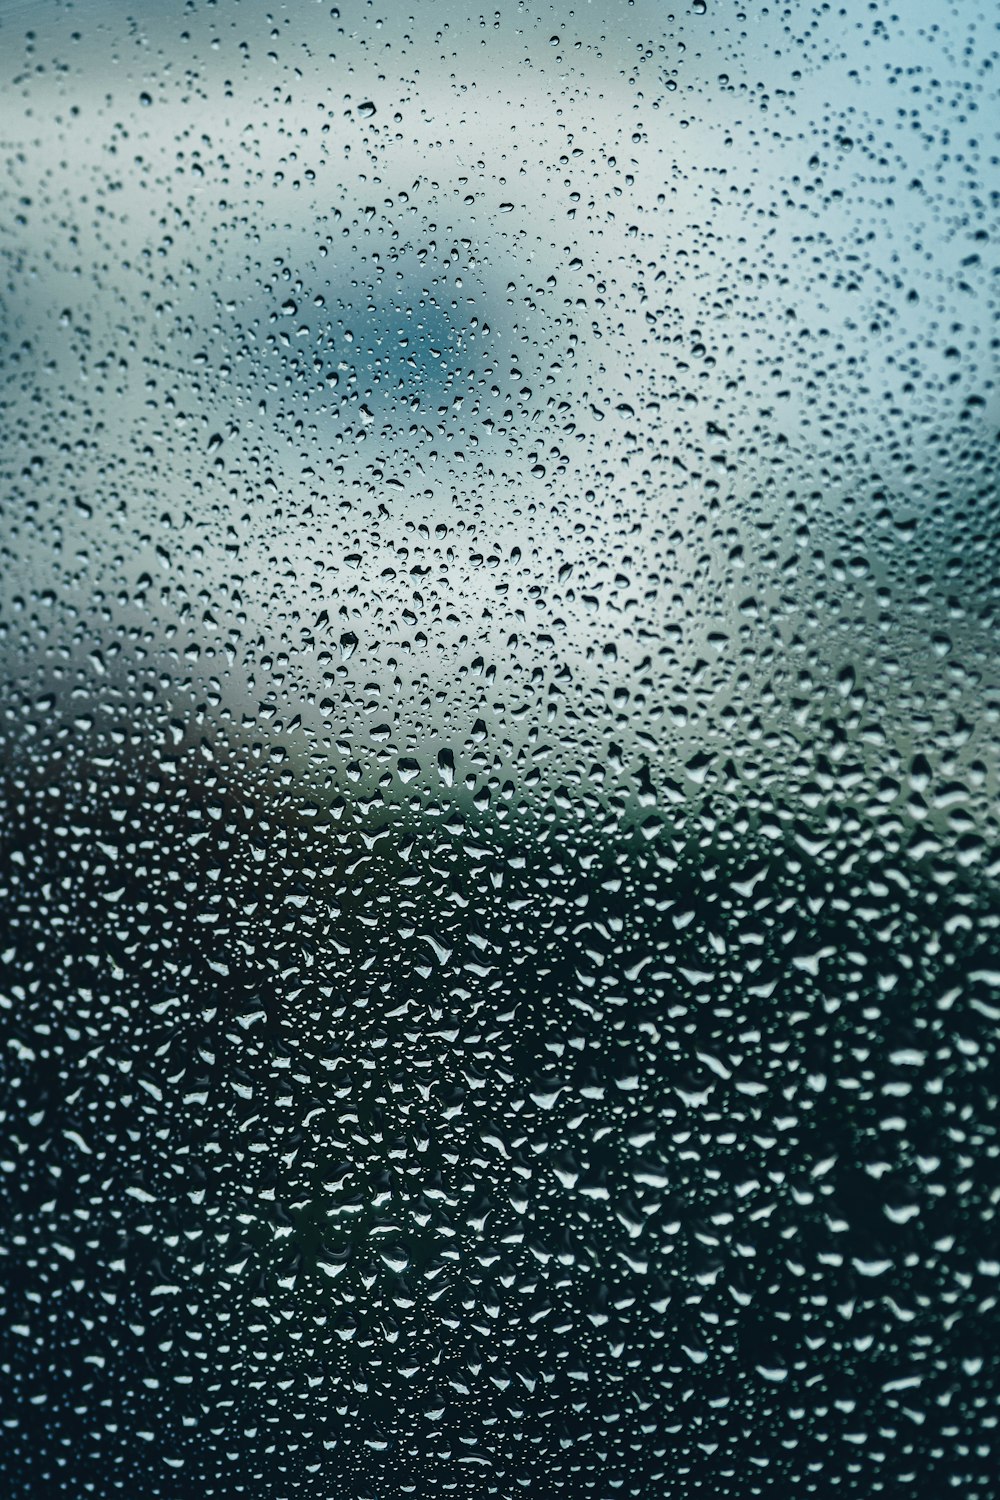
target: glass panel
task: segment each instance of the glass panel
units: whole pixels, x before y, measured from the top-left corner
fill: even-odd
[[[997,1044],[996,677],[996,27],[986,5],[758,7],[603,3],[470,11],[456,5],[8,3],[0,3],[0,372],[3,559],[0,730],[6,791],[0,1131],[5,1492],[13,1496],[614,1496],[995,1493]]]

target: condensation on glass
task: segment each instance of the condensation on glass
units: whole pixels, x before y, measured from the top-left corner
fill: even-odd
[[[990,6],[655,4],[298,4],[0,0],[0,740],[5,788],[0,1081],[0,1476],[8,1496],[594,1497],[995,1495],[997,1396],[997,635],[997,28]]]

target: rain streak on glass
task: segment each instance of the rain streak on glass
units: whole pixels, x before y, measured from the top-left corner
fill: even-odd
[[[595,3],[477,10],[441,3],[0,0],[0,747],[4,784],[0,1006],[0,1488],[5,1496],[391,1500],[432,1495],[660,1500],[997,1494],[998,1284],[997,430],[998,24],[987,4]]]

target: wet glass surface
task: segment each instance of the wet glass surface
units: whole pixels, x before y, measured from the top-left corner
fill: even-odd
[[[0,485],[0,750],[4,772],[0,1106],[0,1475],[10,1496],[582,1496],[994,1495],[997,1408],[997,765],[996,24],[987,7],[617,5],[466,11],[452,5],[0,3]]]

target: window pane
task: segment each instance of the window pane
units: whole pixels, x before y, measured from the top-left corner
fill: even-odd
[[[3,563],[0,728],[6,796],[0,1129],[5,1493],[17,1496],[594,1496],[994,1494],[996,1401],[997,774],[996,26],[986,5],[759,7],[605,3],[520,7],[138,3],[0,3],[0,370]]]

